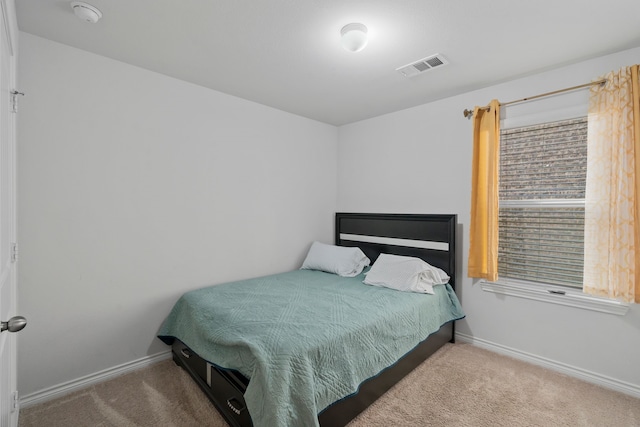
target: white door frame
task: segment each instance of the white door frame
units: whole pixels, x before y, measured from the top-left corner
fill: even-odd
[[[0,103],[0,176],[0,321],[5,321],[16,315],[17,296],[16,298],[16,267],[17,255],[16,234],[16,129],[17,96],[14,92],[16,85],[17,41],[18,31],[14,0],[0,0]],[[16,336],[8,331],[0,332],[0,427],[14,427],[18,425],[19,410],[17,390],[17,367]]]

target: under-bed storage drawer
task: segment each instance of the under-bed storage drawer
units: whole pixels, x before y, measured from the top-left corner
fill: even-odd
[[[249,381],[243,376],[235,371],[219,369],[204,360],[180,341],[175,339],[173,347],[174,360],[192,374],[202,389],[206,393],[229,424],[234,427],[245,427],[252,426],[252,421],[244,400],[243,395]]]
[[[247,385],[243,376],[236,375],[233,371],[221,370],[212,365],[208,364],[208,382],[215,399],[225,406],[221,409],[228,422],[234,426],[252,426],[252,421],[246,405],[243,395]]]
[[[207,363],[179,340],[175,340],[172,349],[174,355],[174,359],[180,365],[189,371],[198,376],[199,379],[206,381],[207,375]]]

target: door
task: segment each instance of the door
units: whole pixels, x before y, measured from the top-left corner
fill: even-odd
[[[14,99],[17,95],[13,94],[15,86],[17,36],[14,0],[0,0],[1,15],[0,20],[0,321],[4,322],[16,314],[16,251],[14,242],[16,242],[15,173],[16,156]],[[16,335],[4,330],[0,335],[0,427],[16,427],[18,418],[16,376]]]

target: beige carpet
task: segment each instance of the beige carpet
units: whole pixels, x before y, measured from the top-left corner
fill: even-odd
[[[415,370],[351,423],[349,427],[394,426],[476,426],[598,426],[625,427],[640,426],[640,400],[535,366],[466,344],[448,344]],[[169,360],[133,373],[99,384],[52,401],[24,409],[20,414],[20,427],[131,426],[161,426],[165,427],[200,426],[222,427],[227,425],[188,375]]]

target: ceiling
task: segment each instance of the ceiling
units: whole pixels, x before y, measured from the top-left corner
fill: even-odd
[[[102,11],[104,17],[96,24],[85,23],[74,16],[69,1],[45,0],[16,0],[18,24],[22,31],[239,97],[333,125],[340,125],[407,108],[508,80],[629,48],[640,46],[640,1],[636,0],[493,0],[482,2],[475,0],[138,0],[85,0]],[[352,22],[362,22],[369,28],[369,43],[363,51],[352,53],[341,48],[339,33],[342,26]],[[404,77],[395,69],[436,53],[443,55],[450,63],[410,78]]]

